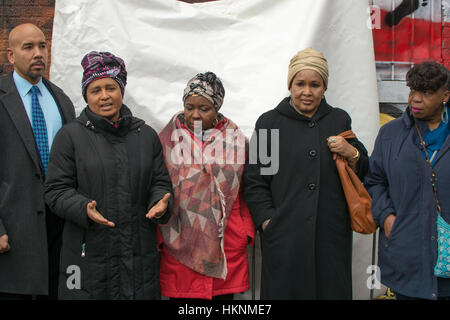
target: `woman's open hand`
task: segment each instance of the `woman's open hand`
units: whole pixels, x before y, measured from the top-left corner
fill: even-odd
[[[153,218],[159,218],[166,212],[169,200],[171,195],[170,193],[166,193],[163,198],[159,201],[150,209],[146,215],[146,218],[150,219]]]
[[[96,201],[94,200],[87,204],[87,214],[90,219],[95,222],[99,224],[102,224],[111,227],[115,227],[115,224],[112,222],[103,217],[97,209],[96,206]]]
[[[5,235],[0,236],[0,255],[1,253],[5,253],[9,251],[10,251],[11,248],[8,241],[8,236],[7,234],[3,234]]]

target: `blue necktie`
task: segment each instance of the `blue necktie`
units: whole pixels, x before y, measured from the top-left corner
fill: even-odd
[[[31,90],[32,92],[32,126],[34,135],[40,155],[44,170],[44,173],[46,173],[48,161],[49,161],[49,153],[48,140],[47,129],[44,115],[38,100],[38,94],[40,91],[37,86],[32,86]]]

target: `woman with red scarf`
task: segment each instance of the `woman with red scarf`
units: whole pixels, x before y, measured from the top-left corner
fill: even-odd
[[[219,112],[225,93],[221,80],[212,72],[199,73],[189,81],[183,95],[184,111],[177,113],[160,133],[166,164],[170,174],[174,191],[174,205],[171,218],[166,225],[160,225],[159,241],[161,254],[160,273],[161,292],[163,296],[174,298],[205,299],[232,299],[234,293],[243,292],[249,289],[249,271],[246,247],[253,242],[255,231],[247,206],[241,195],[241,185],[244,168],[247,143],[245,136],[235,124]]]

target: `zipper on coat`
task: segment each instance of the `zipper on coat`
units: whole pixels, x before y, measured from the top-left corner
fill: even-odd
[[[86,232],[83,233],[81,248],[81,257],[84,258],[86,254],[86,241],[85,243],[86,236]]]

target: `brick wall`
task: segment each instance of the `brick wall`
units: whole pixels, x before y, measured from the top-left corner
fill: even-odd
[[[41,28],[49,42],[49,50],[51,44],[54,10],[55,0],[0,0],[0,74],[9,72],[13,69],[6,56],[6,49],[8,46],[8,35],[11,29],[22,23],[30,22]]]

